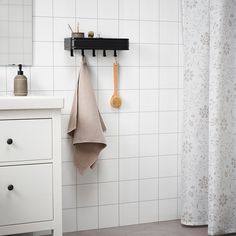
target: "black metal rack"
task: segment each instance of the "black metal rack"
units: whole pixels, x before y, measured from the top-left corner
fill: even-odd
[[[92,55],[96,57],[95,50],[103,50],[103,56],[106,56],[106,50],[114,50],[114,55],[116,58],[117,54],[117,50],[129,50],[129,39],[125,38],[65,38],[64,41],[64,48],[65,50],[69,50],[71,54],[71,56],[74,56],[74,50],[78,50],[79,48],[82,52],[83,57],[84,55],[84,50],[92,50]]]

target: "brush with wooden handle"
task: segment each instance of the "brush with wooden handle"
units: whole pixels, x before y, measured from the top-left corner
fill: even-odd
[[[113,67],[114,83],[114,92],[112,97],[111,98],[110,102],[111,106],[115,108],[119,108],[121,106],[122,102],[122,101],[118,94],[118,63],[113,63]]]

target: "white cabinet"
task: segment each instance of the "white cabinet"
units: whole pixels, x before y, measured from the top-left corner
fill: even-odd
[[[61,118],[60,111],[63,106],[63,99],[54,97],[4,97],[0,99],[0,235],[4,235],[51,230],[54,236],[62,236],[62,220],[61,197]]]

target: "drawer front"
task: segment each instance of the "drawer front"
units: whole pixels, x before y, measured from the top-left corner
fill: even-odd
[[[51,119],[30,119],[28,120],[0,120],[0,162],[21,161],[33,160],[52,159],[52,123]]]
[[[53,207],[52,184],[52,168],[51,164],[41,164],[39,165],[28,165],[16,166],[0,167],[0,226],[6,225],[27,223],[28,222],[35,222],[51,220],[53,219]]]

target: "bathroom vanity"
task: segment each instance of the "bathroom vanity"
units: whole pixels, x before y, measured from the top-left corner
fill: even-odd
[[[62,236],[61,181],[61,109],[63,106],[63,99],[54,97],[1,97],[0,100],[0,235],[5,235],[39,231],[52,230],[54,236]]]

